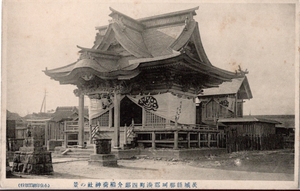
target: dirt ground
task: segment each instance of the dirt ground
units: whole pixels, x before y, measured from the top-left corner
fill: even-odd
[[[36,178],[85,179],[105,179],[109,178],[120,179],[150,179],[180,180],[184,179],[189,180],[267,180],[290,181],[294,179],[294,150],[277,150],[275,151],[253,151],[230,153],[217,156],[205,156],[205,157],[193,160],[179,160],[171,159],[151,158],[139,156],[129,160],[118,160],[118,167],[104,167],[88,165],[87,159],[61,158],[53,158],[53,165],[54,171],[53,175],[36,176],[15,174],[15,177],[24,178]]]

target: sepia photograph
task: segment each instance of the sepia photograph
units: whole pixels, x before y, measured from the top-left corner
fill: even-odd
[[[298,189],[299,138],[299,2],[295,0],[281,1],[212,1],[192,0],[188,1],[100,0],[2,0],[1,122],[2,126],[1,188],[33,189],[243,189]]]

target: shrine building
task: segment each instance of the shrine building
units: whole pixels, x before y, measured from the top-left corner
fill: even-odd
[[[252,95],[245,75],[242,71],[232,72],[221,69],[212,65],[206,55],[201,41],[198,23],[194,18],[198,7],[190,9],[138,19],[132,18],[111,8],[110,20],[107,26],[96,27],[97,32],[94,44],[89,48],[78,46],[80,54],[79,59],[73,63],[59,68],[45,70],[44,73],[61,84],[71,84],[78,87],[74,92],[79,98],[79,121],[78,140],[79,146],[84,146],[84,96],[88,96],[90,100],[89,117],[90,129],[89,134],[91,143],[94,138],[104,136],[112,137],[113,148],[120,148],[130,143],[133,135],[137,145],[145,147],[170,147],[174,149],[218,145],[219,130],[216,124],[209,125],[204,121],[213,120],[214,115],[207,113],[217,99],[203,93],[204,89],[218,87],[223,83],[239,83],[239,88],[228,97],[234,98],[235,105],[232,109],[225,100],[220,97],[224,107],[224,112],[219,113],[223,115],[234,113],[235,117],[242,114],[238,112],[241,99],[251,99]],[[206,118],[197,111],[196,97],[202,99],[201,105],[207,106]]]

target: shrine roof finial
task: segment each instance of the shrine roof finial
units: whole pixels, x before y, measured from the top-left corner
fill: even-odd
[[[236,70],[236,75],[239,75],[244,76],[250,72],[246,69],[247,70],[242,70],[240,65],[238,65],[238,70]]]

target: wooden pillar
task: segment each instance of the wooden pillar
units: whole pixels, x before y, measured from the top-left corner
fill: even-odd
[[[202,133],[198,132],[198,147],[201,148],[201,134]]]
[[[114,97],[114,148],[119,149],[120,147],[120,105],[121,95],[115,92]]]
[[[143,129],[146,125],[146,111],[143,107],[142,109],[142,127]]]
[[[90,121],[89,124],[89,141],[91,145],[93,143],[92,138],[92,130],[91,119],[88,121]]]
[[[112,124],[113,120],[113,117],[112,112],[113,108],[110,108],[109,111],[109,128],[111,128],[113,123]]]
[[[178,131],[174,131],[174,149],[178,149]]]
[[[187,147],[190,148],[190,132],[187,132]]]
[[[155,149],[156,148],[155,141],[155,132],[153,130],[152,135],[152,149]]]
[[[79,96],[79,107],[78,111],[79,109],[78,116],[79,114],[78,123],[78,142],[79,146],[83,147],[84,145],[84,96],[85,95],[81,94]]]

